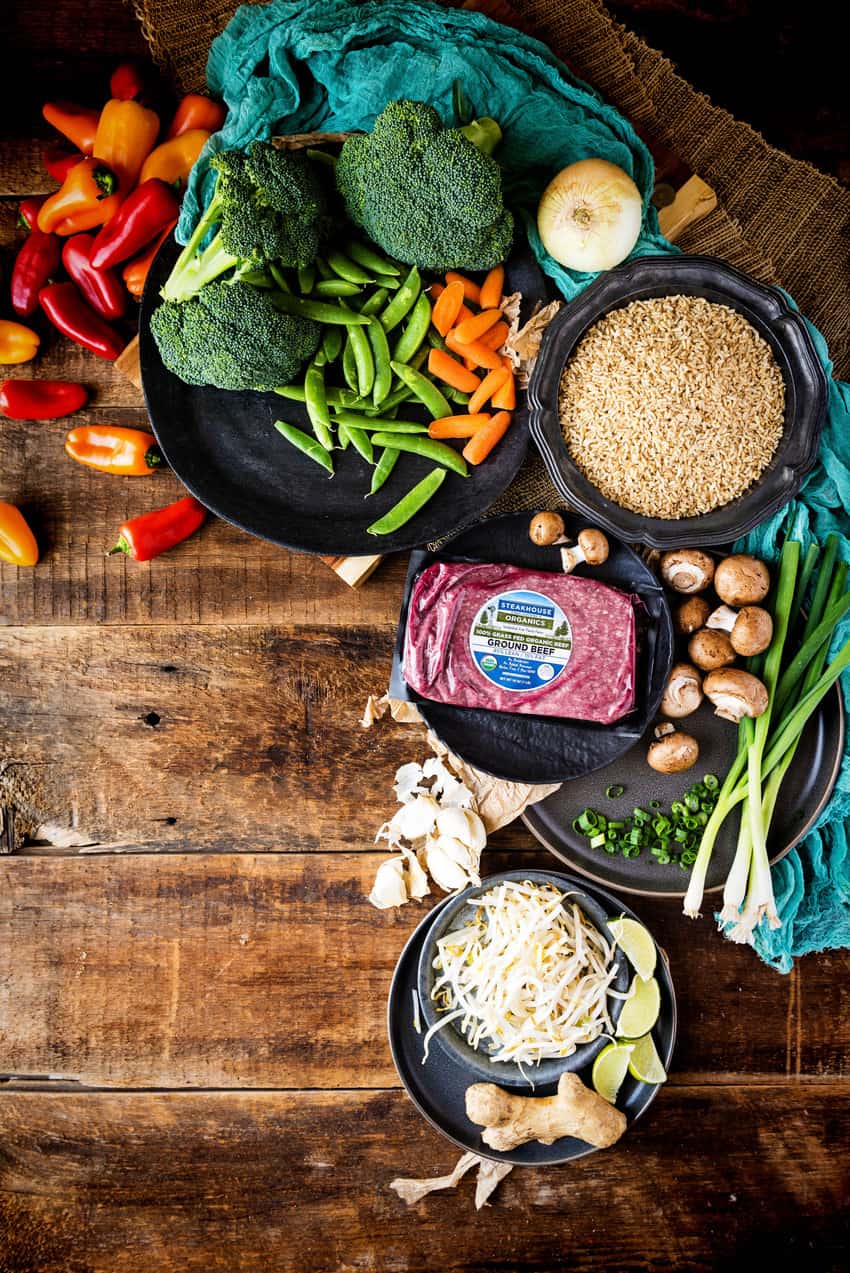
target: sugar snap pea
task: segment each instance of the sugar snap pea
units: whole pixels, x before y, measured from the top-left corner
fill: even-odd
[[[321,257],[316,257],[314,263],[315,267],[320,278],[327,280],[334,278],[334,274],[325,260]]]
[[[323,370],[314,359],[307,369],[304,382],[306,410],[317,439],[327,452],[333,450],[333,439],[330,416],[327,403]]]
[[[329,253],[326,259],[329,266],[341,279],[360,284],[367,284],[375,281],[371,274],[343,253],[335,250]]]
[[[419,295],[421,288],[421,281],[418,269],[414,266],[409,272],[401,286],[380,316],[381,323],[387,333],[399,324],[413,307]]]
[[[311,265],[306,267],[299,267],[297,271],[298,284],[300,292],[305,295],[310,293],[313,289],[316,274],[315,267]]]
[[[467,463],[461,455],[445,443],[422,436],[411,435],[404,433],[392,433],[388,430],[373,434],[373,442],[379,446],[393,446],[400,450],[412,453],[433,461],[464,477],[468,475]]]
[[[339,428],[340,436],[345,435],[358,452],[369,464],[373,463],[374,453],[371,439],[365,431],[354,425],[341,424]]]
[[[378,274],[394,276],[400,276],[401,270],[396,264],[367,246],[356,240],[351,240],[345,245],[348,256],[366,269]]]
[[[349,339],[352,349],[356,370],[358,394],[364,397],[372,391],[375,374],[375,364],[370,343],[367,334],[360,327],[352,327],[349,331]]]
[[[427,333],[427,338],[430,345],[435,348],[445,351],[448,349],[445,342],[438,332],[432,326]]]
[[[369,494],[373,495],[382,487],[390,475],[399,457],[400,452],[396,448],[385,447],[378,460],[373,472]]]
[[[360,313],[368,316],[372,316],[378,314],[385,304],[387,300],[389,293],[385,287],[381,287],[372,294],[360,307]]]
[[[431,414],[434,419],[439,419],[452,414],[449,402],[437,386],[418,370],[407,364],[392,360],[391,365],[392,369],[402,382],[406,384]]]
[[[369,322],[369,318],[347,309],[328,303],[278,292],[273,297],[273,304],[283,312],[298,315],[320,323],[344,325],[351,327],[364,326]]]
[[[372,317],[367,332],[374,360],[374,374],[372,396],[375,407],[379,407],[389,394],[391,388],[393,376],[389,346],[386,334],[381,324],[376,317]]]
[[[387,414],[402,403],[413,397],[412,391],[406,385],[402,385],[401,387],[393,391],[383,402],[380,407],[375,407],[367,408],[365,414],[373,417]]]
[[[357,368],[352,344],[350,334],[350,328],[345,342],[342,354],[342,362],[343,376],[348,386],[359,395]]]
[[[339,356],[342,349],[343,338],[343,333],[340,327],[336,326],[328,326],[323,334],[322,341],[322,348],[328,363],[333,363]]]
[[[331,386],[326,386],[326,400],[329,406],[350,410],[358,409],[358,404],[362,401],[354,390]],[[274,392],[286,399],[304,403],[306,399],[306,393],[304,385],[292,384],[275,388]],[[365,400],[364,405],[359,407],[362,411],[365,405],[371,406],[371,400]]]
[[[275,428],[294,446],[311,459],[324,468],[332,475],[334,471],[333,463],[326,449],[313,437],[285,421],[275,421]]]
[[[287,280],[281,267],[275,263],[269,261],[268,269],[275,283],[282,293],[286,294],[290,294],[292,290]]]
[[[367,533],[378,536],[393,533],[407,522],[432,498],[446,477],[446,469],[437,467],[427,475],[386,513],[367,528]]]
[[[426,336],[431,322],[431,305],[426,293],[421,292],[412,310],[402,333],[393,350],[393,360],[402,363],[408,363],[419,348]]]
[[[350,297],[361,295],[362,288],[356,283],[340,279],[318,280],[312,289],[317,296]]]
[[[417,421],[407,420],[399,420],[383,416],[379,418],[372,418],[346,409],[334,410],[334,420],[337,425],[342,425],[380,432],[396,432],[408,434],[420,434],[427,435],[427,426]]]
[[[238,277],[240,282],[248,284],[252,286],[266,290],[270,290],[274,288],[275,284],[267,272],[261,269],[250,269],[239,273]]]
[[[453,402],[459,405],[467,405],[470,398],[470,394],[450,386],[445,387],[445,395]]]

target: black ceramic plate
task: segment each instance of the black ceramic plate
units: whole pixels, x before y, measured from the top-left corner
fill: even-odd
[[[523,394],[509,432],[490,457],[465,479],[450,473],[433,499],[395,535],[377,537],[366,534],[366,527],[386,512],[433,467],[433,463],[408,454],[400,459],[388,481],[376,495],[367,498],[372,468],[352,449],[334,452],[335,475],[331,480],[323,469],[291,446],[272,426],[279,418],[311,432],[304,407],[272,393],[236,392],[186,385],[163,367],[149,324],[150,314],[159,302],[159,291],[174,262],[178,248],[173,239],[164,244],[152,267],[142,301],[139,329],[142,384],[153,429],[165,458],[185,487],[215,514],[250,533],[296,550],[333,555],[364,555],[404,550],[447,534],[480,516],[509,484],[520,467],[528,447],[528,416]],[[506,291],[522,291],[525,307],[545,297],[545,280],[528,249],[507,262]],[[421,408],[411,408],[404,416],[428,421]]]
[[[483,771],[508,780],[535,783],[562,782],[591,772],[616,760],[637,742],[656,713],[672,661],[672,625],[667,601],[655,576],[632,550],[612,538],[607,562],[591,569],[582,564],[575,571],[640,596],[649,614],[639,639],[637,709],[622,720],[609,725],[574,720],[455,707],[423,698],[406,687],[401,670],[408,605],[414,581],[424,567],[436,561],[467,561],[511,564],[558,573],[562,570],[559,548],[541,548],[529,542],[527,513],[486,520],[464,532],[438,552],[419,552],[412,554],[403,600],[389,693],[415,702],[427,725],[456,754]],[[587,521],[563,513],[567,534],[574,538]]]
[[[431,1041],[428,1060],[422,1065],[424,1031],[418,1035],[413,1026],[413,993],[417,986],[417,970],[421,949],[429,930],[447,902],[436,907],[422,920],[403,949],[392,980],[388,1003],[388,1030],[390,1047],[397,1072],[413,1103],[430,1123],[457,1146],[481,1156],[518,1165],[542,1166],[564,1163],[594,1152],[594,1148],[574,1138],[563,1138],[548,1146],[533,1141],[507,1153],[489,1149],[480,1139],[481,1128],[467,1119],[465,1112],[466,1087],[480,1079],[441,1045],[439,1032]],[[662,1063],[669,1072],[677,1031],[677,1012],[675,994],[666,956],[660,949],[655,975],[661,990],[660,1017],[652,1033]],[[659,1087],[626,1077],[616,1103],[631,1124],[642,1115],[654,1099]],[[613,895],[569,876],[554,872],[545,874],[561,889],[576,888],[591,895],[605,910],[609,918],[624,915],[640,919]],[[553,1095],[557,1083],[539,1084],[533,1090],[535,1096]],[[578,1073],[586,1085],[591,1087],[590,1064]],[[500,875],[484,882],[492,884],[505,877]],[[527,873],[513,872],[512,877],[523,878]],[[544,872],[530,872],[535,877],[544,878]]]
[[[662,800],[665,812],[690,784],[711,771],[722,778],[734,758],[738,730],[716,717],[710,704],[705,703],[684,723],[700,741],[700,759],[692,772],[675,775],[659,775],[649,768],[644,757],[650,736],[617,762],[590,776],[565,784],[559,791],[526,811],[522,818],[535,837],[560,860],[589,878],[623,892],[647,895],[685,896],[690,873],[675,864],[660,866],[648,852],[631,859],[590,848],[588,840],[572,830],[572,820],[588,806],[612,816],[626,817],[636,805],[646,808],[650,799]],[[799,748],[782,785],[768,843],[770,862],[775,863],[806,835],[827,804],[835,786],[844,750],[845,716],[840,688],[836,685],[806,727]],[[722,889],[735,855],[738,818],[733,814],[722,827],[709,864],[706,891]],[[624,795],[616,800],[605,797],[606,787],[617,784],[625,786]]]
[[[816,459],[828,395],[828,381],[802,316],[791,308],[780,290],[760,283],[728,265],[708,256],[640,257],[602,275],[560,311],[546,331],[529,386],[530,427],[553,482],[564,499],[593,522],[631,542],[639,542],[663,549],[697,543],[705,546],[734,540],[772,515],[792,498]],[[588,328],[606,314],[635,300],[678,294],[695,295],[737,309],[758,331],[771,347],[786,384],[785,428],[776,454],[758,483],[737,499],[705,515],[676,520],[650,518],[629,511],[604,498],[574,465],[562,435],[557,404],[562,372],[575,347]]]

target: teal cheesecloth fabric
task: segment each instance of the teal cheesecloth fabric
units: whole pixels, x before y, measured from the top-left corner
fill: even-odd
[[[650,198],[653,186],[653,159],[628,122],[568,70],[542,43],[473,12],[406,0],[275,0],[270,5],[241,7],[211,49],[206,73],[211,92],[223,98],[229,110],[224,129],[210,140],[192,176],[183,205],[177,237],[185,242],[210,191],[209,154],[284,132],[368,130],[389,99],[404,97],[429,101],[452,123],[452,85],[459,80],[476,112],[497,117],[505,135],[497,156],[504,167],[507,200],[519,211],[533,252],[564,297],[571,300],[594,276],[565,270],[543,251],[532,216],[541,190],[555,172],[577,159],[600,155],[630,172],[644,196],[645,218],[634,256],[677,251],[661,236]],[[845,755],[835,796],[814,831],[774,869],[774,883],[782,925],[772,932],[762,925],[755,937],[756,952],[779,970],[789,971],[794,957],[808,951],[850,945],[850,861],[845,820],[850,816],[850,759]],[[828,419],[819,461],[793,506],[798,534],[821,541],[830,530],[841,532],[841,554],[850,561],[850,542],[842,534],[850,525],[843,510],[850,498],[850,386],[832,382]],[[777,544],[787,512],[750,534],[742,546],[772,560],[778,556]],[[811,329],[826,370],[832,370],[823,338]],[[850,617],[836,636],[836,645],[850,635]]]

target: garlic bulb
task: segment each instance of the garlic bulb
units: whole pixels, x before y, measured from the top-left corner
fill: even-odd
[[[643,211],[641,194],[631,177],[616,165],[602,159],[590,158],[570,165],[557,174],[544,191],[538,206],[537,221],[540,237],[547,252],[562,265],[581,272],[594,272],[611,268],[624,260],[634,247],[640,233]]]

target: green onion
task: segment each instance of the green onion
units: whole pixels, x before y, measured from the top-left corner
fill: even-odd
[[[619,784],[612,784],[607,787],[605,792],[606,797],[614,799],[621,797],[624,793],[625,789],[623,785]]]

